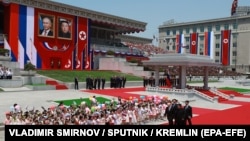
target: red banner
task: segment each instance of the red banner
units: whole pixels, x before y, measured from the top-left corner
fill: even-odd
[[[176,40],[175,44],[176,48],[176,53],[180,53],[180,44],[179,46],[180,42],[180,39],[181,41],[180,36],[181,35],[176,35]]]
[[[230,65],[230,40],[231,30],[224,30],[222,31],[221,32],[221,61],[222,65]]]
[[[196,56],[198,52],[197,51],[198,45],[197,47],[198,39],[198,33],[191,33],[190,36],[190,54],[196,54]]]
[[[75,51],[76,51],[76,57],[78,57],[74,59],[76,59],[76,65],[75,65],[77,70],[85,69],[89,69],[90,68],[86,68],[87,61],[88,61],[86,58],[85,62],[86,61],[84,64],[83,62],[84,57],[82,56],[83,54],[84,49],[85,51],[85,53],[88,45],[87,43],[88,39],[88,29],[87,31],[88,24],[88,20],[86,18],[78,17],[78,36],[77,41],[78,45]],[[87,55],[88,57],[88,54],[84,54]],[[85,64],[85,66],[82,65]]]

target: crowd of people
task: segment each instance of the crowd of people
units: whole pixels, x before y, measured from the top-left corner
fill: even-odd
[[[0,79],[12,79],[12,77],[13,73],[12,73],[11,69],[4,66],[0,65]]]
[[[144,52],[145,55],[149,56],[153,54],[164,54],[168,52],[162,48],[154,46],[155,45],[149,44],[145,44],[126,42],[127,43],[123,43],[127,46],[128,46],[131,51],[132,54],[133,52],[133,50],[137,50],[141,52]]]
[[[89,76],[87,77],[86,78],[86,89],[91,89],[89,90],[96,89],[104,89],[105,87],[106,79],[103,77],[95,77],[97,78]],[[110,88],[125,88],[126,82],[126,77],[124,76],[112,76],[110,79]],[[76,82],[75,80],[75,84],[76,86]],[[77,82],[78,84],[78,81]]]
[[[174,99],[171,100],[166,97],[152,96],[140,96],[140,99],[132,98],[128,100],[123,99],[119,96],[116,101],[114,98],[110,101],[105,101],[105,103],[100,103],[94,95],[88,99],[90,99],[91,103],[87,103],[83,99],[80,104],[76,104],[74,101],[70,106],[66,106],[62,101],[57,105],[47,108],[41,107],[42,110],[35,109],[34,107],[27,107],[24,109],[16,103],[10,107],[10,111],[6,113],[6,117],[4,121],[4,125],[143,125],[149,123],[153,124],[157,120],[164,122],[168,121],[168,125],[192,125],[192,108],[189,104],[189,101],[186,101],[184,106],[178,100]]]

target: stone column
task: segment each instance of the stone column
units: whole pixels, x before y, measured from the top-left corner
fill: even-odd
[[[204,68],[204,80],[203,78],[204,85],[204,89],[208,89],[208,67],[206,65]]]
[[[155,85],[156,87],[159,86],[159,66],[155,66]]]
[[[185,89],[186,87],[186,66],[180,66],[180,70],[178,71],[180,71],[179,80],[179,88],[181,89]]]

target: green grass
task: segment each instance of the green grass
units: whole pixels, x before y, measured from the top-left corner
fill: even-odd
[[[229,90],[233,90],[237,92],[250,92],[250,89],[237,88],[231,87],[222,87],[218,89]]]
[[[74,77],[78,77],[79,78],[79,82],[85,82],[87,76],[96,77],[103,77],[107,80],[105,81],[110,81],[110,78],[113,76],[125,76],[128,82],[129,81],[142,81],[142,78],[140,77],[127,74],[121,73],[117,71],[77,71],[69,70],[71,71],[65,70],[37,70],[37,72],[38,74],[46,76],[63,82],[72,82],[74,81]]]
[[[80,105],[82,101],[85,101],[88,106],[90,105],[90,99],[88,98],[83,98],[81,99],[75,99],[61,100],[54,101],[57,103],[63,102],[65,104],[63,105],[69,106],[75,103],[78,105]],[[97,99],[98,103],[103,104],[107,102],[109,102],[112,100],[102,97],[96,97],[96,101]]]

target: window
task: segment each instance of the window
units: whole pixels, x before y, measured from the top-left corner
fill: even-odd
[[[233,25],[233,29],[237,29],[237,24],[235,22]]]
[[[204,36],[200,36],[200,41],[204,41]]]
[[[216,40],[219,40],[220,39],[220,35],[215,35]]]
[[[208,26],[207,29],[207,31],[212,31],[212,26]]]
[[[220,25],[216,25],[216,31],[220,31]]]
[[[228,30],[229,29],[229,25],[227,24],[225,24],[224,27],[225,30]]]
[[[185,37],[186,44],[187,43],[191,40],[190,39],[189,37]]]
[[[216,63],[219,63],[219,60],[215,60]]]
[[[220,56],[220,53],[219,52],[215,52],[215,56]]]
[[[181,29],[179,29],[179,34],[182,34],[183,32],[183,30]]]
[[[215,48],[220,48],[220,44],[218,43],[217,42],[215,46],[217,47]]]
[[[167,36],[170,35],[170,30],[167,30],[166,33]]]
[[[200,32],[204,32],[204,26],[201,26],[200,28]]]
[[[195,27],[193,27],[193,33],[196,33],[197,32],[197,28]]]
[[[237,42],[233,42],[233,47],[237,47]]]
[[[233,33],[232,35],[234,39],[237,39],[237,35],[239,35],[237,33]]]
[[[235,51],[232,52],[233,56],[237,56],[237,52]]]
[[[172,32],[174,36],[175,34],[176,36],[176,30],[174,28]]]
[[[189,34],[190,33],[190,29],[188,28],[186,28],[186,34]]]
[[[203,52],[204,46],[203,44],[202,44],[200,44],[200,50],[202,50]]]

